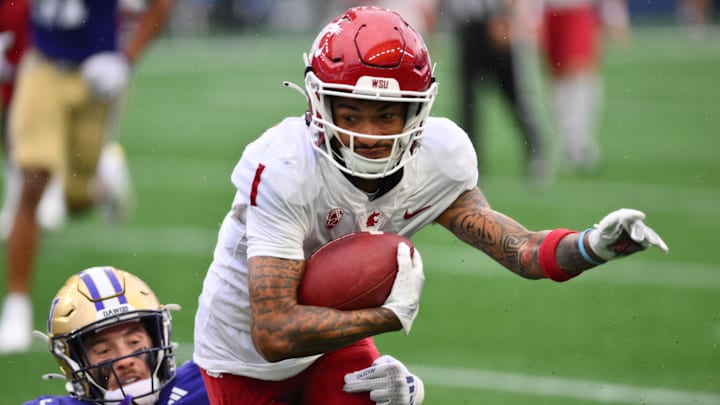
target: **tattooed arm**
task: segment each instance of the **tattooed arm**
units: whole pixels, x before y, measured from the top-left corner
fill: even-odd
[[[491,209],[484,195],[477,187],[461,194],[458,199],[435,221],[448,229],[461,240],[484,252],[508,269],[525,278],[532,279],[546,278],[538,262],[539,247],[544,238],[548,235],[549,231],[532,232],[508,216]],[[556,259],[561,269],[569,274],[576,274],[593,266],[587,263],[582,257],[577,247],[578,233],[572,233],[563,238],[557,248]]]
[[[305,260],[292,260],[263,256],[249,258],[248,263],[248,280],[251,315],[251,332],[254,344],[259,353],[268,361],[274,362],[289,358],[299,357],[323,353],[337,349],[364,338],[386,332],[398,330],[402,327],[397,317],[391,310],[381,307],[351,311],[342,311],[321,307],[298,305],[297,300],[297,291],[305,266]]]

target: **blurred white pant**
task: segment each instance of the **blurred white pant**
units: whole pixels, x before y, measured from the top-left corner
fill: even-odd
[[[55,231],[59,230],[64,226],[67,216],[67,209],[65,199],[63,182],[61,176],[53,176],[45,190],[36,212],[36,216],[39,223],[42,228],[47,231]],[[22,176],[18,167],[13,162],[7,162],[5,170],[5,187],[3,198],[3,205],[0,211],[0,237],[4,240],[6,240],[12,228],[16,211],[18,206],[20,197]]]
[[[555,80],[552,85],[552,90],[556,120],[562,156],[569,168],[591,169],[595,168],[599,162],[600,152],[596,138],[597,120],[599,114],[602,85],[601,79],[592,73],[581,73]]]

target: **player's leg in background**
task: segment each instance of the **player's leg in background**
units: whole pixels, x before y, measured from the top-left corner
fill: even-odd
[[[116,141],[105,145],[101,152],[92,187],[93,199],[100,209],[104,218],[111,222],[120,222],[128,219],[133,215],[135,204],[135,196],[130,172],[124,148]]]
[[[480,173],[484,172],[483,147],[482,115],[477,106],[479,102],[478,93],[479,79],[488,54],[487,49],[486,23],[476,19],[469,20],[456,22],[456,35],[458,64],[459,74],[457,78],[457,86],[459,97],[457,101],[459,113],[459,124],[468,134],[478,152],[478,165]]]
[[[78,72],[57,67],[37,53],[29,51],[23,59],[18,72],[15,95],[10,110],[11,158],[22,169],[22,176],[19,203],[8,239],[6,256],[7,270],[7,293],[0,322],[0,352],[25,351],[30,347],[33,322],[29,298],[31,290],[34,264],[40,245],[41,230],[37,218],[37,210],[52,173],[64,173],[67,154],[66,130],[68,126],[68,113],[87,90],[79,85],[82,81]],[[25,301],[26,305],[17,303]]]
[[[65,179],[68,204],[71,211],[76,213],[85,211],[95,207],[99,209],[104,219],[115,223],[129,218],[134,208],[134,194],[124,149],[115,139],[124,98],[119,97],[110,101],[91,99],[82,108],[75,123],[75,136],[70,141],[70,146],[76,157],[70,161],[70,167]]]
[[[14,88],[14,83],[7,81],[2,81],[0,84],[0,91],[2,98],[2,103],[0,113],[0,135],[2,143],[2,152],[4,164],[4,180],[2,208],[0,208],[0,238],[5,241],[9,232],[19,196],[19,172],[16,166],[10,163],[9,158],[9,135],[8,112]],[[0,59],[0,63],[3,63],[4,59]],[[0,58],[5,58],[1,54]],[[0,51],[4,52],[1,48]]]
[[[474,112],[475,100],[474,72],[476,69],[472,60],[471,44],[474,33],[473,28],[470,23],[460,25],[457,29],[457,51],[459,60],[458,67],[459,71],[458,80],[459,97],[460,123],[464,130],[473,138],[476,126]]]
[[[52,175],[50,181],[43,194],[36,213],[38,223],[43,230],[53,232],[59,231],[64,225],[67,218],[67,211],[65,199],[63,176],[60,174],[56,175]],[[5,162],[4,191],[3,196],[2,207],[0,210],[0,238],[5,241],[8,238],[20,199],[21,172],[18,166],[8,158]]]
[[[524,54],[530,51],[524,41],[510,34],[510,40],[505,44],[496,43],[493,69],[499,83],[499,91],[506,101],[517,124],[517,129],[523,143],[526,166],[526,174],[532,185],[546,187],[551,179],[551,169],[546,146],[542,132],[543,128],[532,87],[532,75],[536,74],[527,63],[532,62],[532,56]]]
[[[596,169],[600,160],[600,149],[595,137],[599,99],[602,93],[602,85],[601,80],[595,73],[585,71],[560,76],[555,79],[552,86],[553,100],[557,125],[566,165],[571,169],[592,170]]]
[[[72,75],[57,69],[37,55],[26,54],[18,73],[14,100],[11,106],[9,120],[12,137],[10,158],[18,164],[22,172],[19,202],[8,239],[6,249],[7,290],[0,321],[0,352],[25,351],[30,347],[33,324],[30,294],[34,262],[39,246],[40,231],[36,216],[37,208],[50,177],[50,173],[61,171],[66,153],[64,138],[65,114],[68,110],[67,97],[73,95],[65,85],[67,79],[72,80]]]
[[[545,26],[547,55],[550,71],[550,90],[552,94],[556,129],[559,136],[559,142],[564,165],[571,170],[594,171],[600,163],[600,151],[596,138],[596,127],[602,91],[602,82],[598,72],[599,44],[599,20],[595,10],[590,6],[573,8],[545,9]]]
[[[16,162],[14,162],[9,153],[9,142],[11,142],[10,127],[8,122],[9,114],[4,114],[3,121],[3,142],[5,154],[4,171],[4,192],[2,196],[2,208],[0,208],[0,239],[7,240],[13,223],[20,198],[21,176],[21,171]],[[36,212],[37,219],[42,229],[46,231],[58,231],[64,226],[67,215],[63,179],[62,174],[56,174],[51,176],[50,182],[44,192]]]
[[[4,182],[2,208],[0,208],[0,238],[5,241],[8,237],[10,232],[19,201],[20,195],[20,191],[21,175],[18,167],[10,161],[9,156],[6,155],[4,166]]]
[[[678,21],[684,28],[688,36],[694,40],[701,41],[708,38],[712,28],[712,23],[714,8],[713,0],[677,0],[676,13]]]
[[[105,122],[105,143],[100,155],[98,165],[93,182],[93,193],[95,201],[99,205],[106,220],[116,222],[128,220],[134,212],[136,202],[134,189],[130,170],[125,150],[118,140],[121,119],[130,91],[129,85],[121,95],[110,101]]]
[[[370,366],[380,355],[372,338],[367,338],[333,352],[327,353],[317,360],[309,369],[305,371],[306,377],[301,405],[331,405],[335,404],[358,405],[376,405],[370,398],[368,392],[358,393],[347,393],[342,390],[345,374],[364,369]]]

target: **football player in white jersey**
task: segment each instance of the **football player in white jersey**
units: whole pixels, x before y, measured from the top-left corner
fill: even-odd
[[[78,405],[101,404],[144,405],[205,405],[209,403],[202,379],[196,364],[189,361],[176,368],[174,352],[175,344],[171,342],[171,310],[180,309],[176,304],[161,305],[153,292],[141,279],[130,273],[108,266],[99,266],[86,269],[70,277],[52,300],[47,325],[47,335],[40,332],[34,333],[48,341],[48,347],[63,374],[49,374],[43,378],[66,380],[67,396],[42,396],[26,403],[26,405]]]
[[[372,230],[391,232],[410,237],[428,224],[437,223],[516,274],[529,279],[567,280],[603,262],[640,251],[652,245],[668,250],[661,238],[643,223],[643,212],[627,209],[617,210],[583,233],[562,229],[531,231],[502,213],[493,210],[478,185],[475,152],[467,134],[449,119],[428,116],[437,91],[430,58],[421,36],[397,14],[385,9],[364,7],[349,9],[321,30],[305,59],[305,90],[288,83],[308,96],[309,112],[303,116],[287,118],[267,131],[246,148],[230,179],[238,190],[220,229],[213,260],[205,278],[196,316],[194,361],[200,366],[211,404],[402,404],[421,403],[422,396],[412,377],[406,390],[373,389],[385,382],[385,376],[406,373],[404,366],[392,372],[376,372],[383,363],[371,336],[402,329],[408,334],[418,311],[424,276],[418,250],[411,260],[406,244],[398,245],[398,274],[388,300],[380,307],[349,311],[299,305],[296,298],[307,256],[326,242],[355,231]]]

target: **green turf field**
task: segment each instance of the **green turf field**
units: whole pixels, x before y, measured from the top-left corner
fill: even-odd
[[[420,315],[409,338],[397,332],[376,338],[381,350],[405,361],[425,380],[428,404],[533,404],[574,405],[603,403],[624,404],[720,404],[720,269],[717,231],[720,226],[720,39],[717,35],[704,44],[689,41],[678,29],[637,27],[631,49],[607,49],[605,107],[600,131],[605,163],[595,175],[561,174],[547,191],[529,189],[522,174],[520,145],[504,106],[492,95],[481,106],[488,111],[483,154],[488,164],[480,182],[492,205],[535,230],[559,227],[584,229],[618,207],[635,207],[648,213],[648,224],[658,230],[672,250],[667,256],[655,250],[603,266],[565,284],[519,279],[474,250],[459,243],[440,227],[430,227],[413,238],[423,255],[427,279]],[[111,264],[139,274],[153,287],[163,302],[178,302],[184,309],[176,314],[174,330],[181,360],[190,358],[194,311],[219,224],[234,194],[228,177],[245,144],[284,116],[301,114],[305,103],[297,93],[282,86],[283,79],[302,84],[302,52],[310,46],[311,36],[246,36],[237,38],[191,39],[165,37],[139,66],[122,132],[139,198],[136,214],[127,225],[109,226],[93,215],[69,223],[66,229],[43,240],[33,290],[37,329],[44,329],[44,316],[54,293],[71,273],[93,265]],[[41,374],[58,370],[39,340],[29,354],[0,357],[0,404],[16,404],[44,393],[63,393],[62,383],[40,381]],[[430,41],[441,88],[433,114],[455,117],[454,61],[450,39],[442,34]]]

